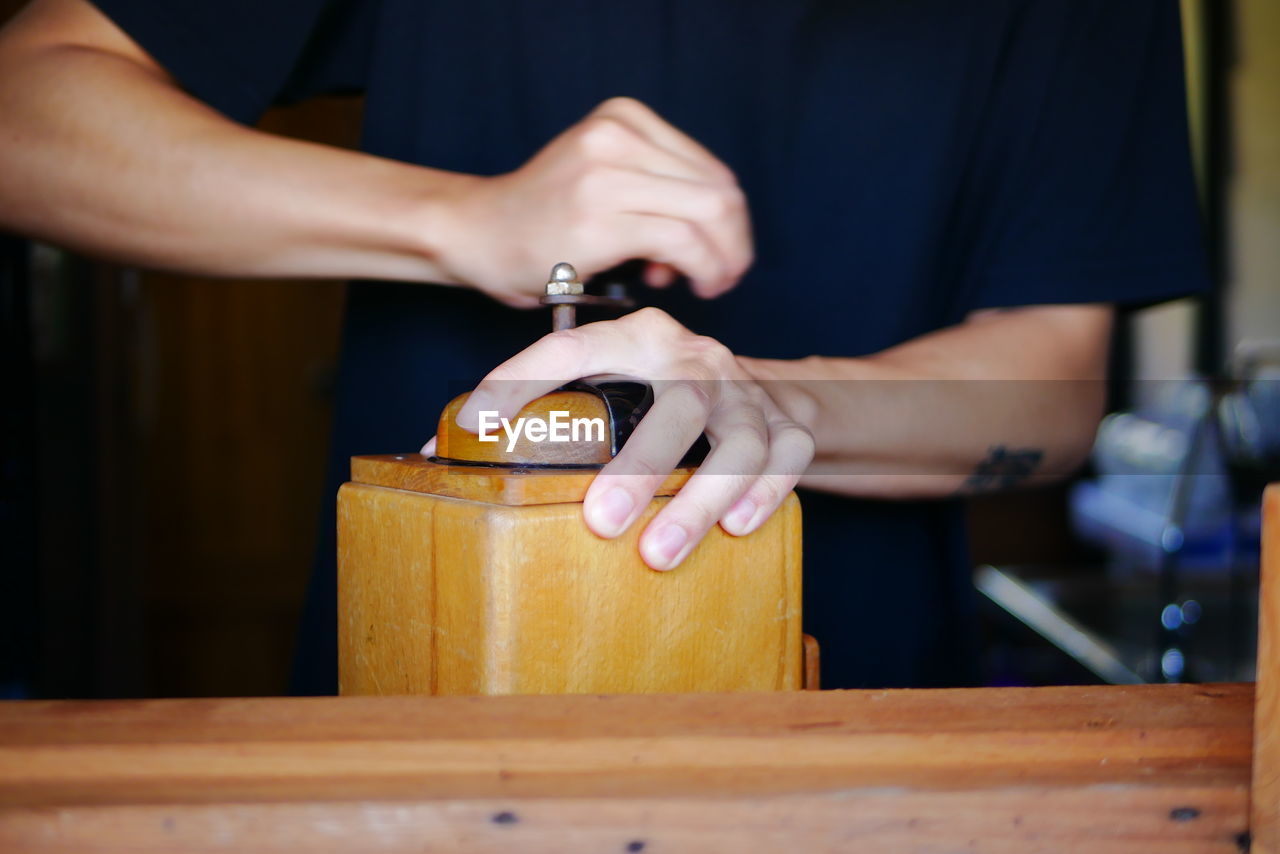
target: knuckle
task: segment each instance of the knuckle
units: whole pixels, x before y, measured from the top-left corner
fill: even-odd
[[[742,192],[736,175],[730,167],[713,155],[705,161],[707,179],[713,182],[725,192],[741,194]]]
[[[698,363],[712,372],[718,379],[721,375],[721,368],[733,358],[733,354],[728,347],[716,339],[706,335],[693,335],[688,342],[691,357]]]
[[[770,446],[771,436],[769,428],[760,415],[759,410],[750,406],[738,406],[726,426],[729,437],[735,444],[752,453],[765,453]]]
[[[581,129],[577,140],[581,151],[590,158],[611,158],[627,148],[633,135],[624,123],[610,116],[597,114],[589,117],[582,122]]]
[[[624,113],[633,113],[642,109],[648,109],[642,102],[632,97],[626,96],[612,96],[604,101],[597,107],[597,111]]]
[[[682,379],[693,385],[702,397],[712,406],[720,404],[724,392],[719,383],[724,379],[718,360],[699,353],[687,353],[682,360]]]
[[[722,190],[712,187],[704,187],[697,191],[695,208],[700,219],[719,220],[726,218],[732,208],[731,203]]]
[[[745,209],[745,199],[740,189],[735,186],[709,187],[703,202],[706,216],[722,220],[738,219]]]
[[[667,391],[677,405],[677,411],[683,415],[692,427],[695,419],[698,427],[705,423],[714,406],[714,401],[707,383],[701,381],[701,377],[693,376],[674,381]]]
[[[754,475],[760,473],[766,464],[768,453],[767,435],[754,424],[743,424],[735,427],[732,434],[721,441],[717,450],[727,457],[726,462],[730,463],[735,474]]]
[[[816,450],[816,445],[813,435],[808,429],[793,421],[788,421],[776,428],[774,433],[773,442],[781,448],[799,457],[803,457],[806,462],[812,458]]]
[[[743,435],[750,443],[752,450],[759,455],[762,466],[770,446],[770,435],[767,425],[759,418],[750,418],[745,420],[740,429]]]
[[[647,306],[625,316],[625,319],[632,323],[651,329],[665,330],[678,325],[672,316],[658,307]]]
[[[766,391],[759,383],[752,381],[735,381],[733,386],[735,391],[745,396],[749,402],[763,412],[767,411],[771,403],[771,399]]]

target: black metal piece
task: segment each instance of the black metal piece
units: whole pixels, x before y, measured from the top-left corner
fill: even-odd
[[[580,305],[619,308],[629,308],[634,307],[635,303],[633,299],[624,293],[620,294],[573,294],[545,295],[539,299],[543,305]]]

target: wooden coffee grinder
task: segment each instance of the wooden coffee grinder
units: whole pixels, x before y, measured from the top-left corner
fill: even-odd
[[[454,423],[466,395],[452,401],[439,418],[436,457],[413,454],[353,457],[351,478],[338,495],[339,649],[340,690],[343,695],[614,693],[787,690],[816,685],[816,656],[810,654],[807,680],[801,632],[801,525],[798,499],[792,493],[768,522],[747,537],[733,537],[716,526],[676,570],[651,571],[639,557],[638,538],[645,525],[694,472],[694,458],[668,477],[638,522],[614,541],[595,536],[583,522],[581,502],[595,473],[616,454],[653,399],[649,387],[641,383],[591,380],[572,384],[528,404],[518,415],[550,419],[552,411],[602,419],[608,429],[574,442],[483,443]],[[588,296],[569,264],[555,267],[543,302],[553,305],[554,328],[571,328],[576,304],[621,301],[620,296]]]

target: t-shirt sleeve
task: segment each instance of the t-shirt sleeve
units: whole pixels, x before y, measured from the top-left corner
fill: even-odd
[[[252,123],[271,105],[323,93],[353,93],[363,90],[375,4],[356,0],[93,0],[94,4],[166,69],[186,91],[237,121]]]
[[[968,309],[1035,304],[1098,302],[1141,304],[1203,291],[1208,283],[1188,137],[1179,9],[1175,0],[1028,0],[1007,36],[964,194],[971,240],[966,291]]]

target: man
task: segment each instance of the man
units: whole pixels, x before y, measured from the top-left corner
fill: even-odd
[[[1099,411],[1112,305],[1183,294],[1202,286],[1202,267],[1185,137],[1177,7],[1173,1],[1025,0],[878,2],[454,2],[294,0],[276,3],[37,0],[0,37],[0,208],[9,227],[137,263],[230,275],[323,275],[374,279],[351,289],[330,482],[337,485],[350,454],[401,448],[428,432],[454,381],[471,382],[542,332],[544,318],[494,305],[529,306],[552,262],[570,260],[589,276],[630,258],[647,259],[645,282],[661,289],[682,273],[702,301],[675,287],[644,294],[657,310],[547,338],[504,365],[477,390],[502,411],[570,376],[619,371],[658,382],[649,435],[595,481],[583,513],[605,537],[625,528],[678,447],[705,427],[721,456],[645,531],[640,550],[655,569],[674,568],[713,523],[739,534],[755,528],[816,453],[806,495],[806,628],[822,641],[827,686],[957,684],[971,678],[965,640],[970,588],[955,501],[905,502],[1066,472],[1085,455]],[[365,155],[277,139],[241,126],[274,100],[339,89],[366,92]],[[332,686],[332,566],[322,572],[311,609],[316,689]],[[473,290],[422,287],[420,280],[472,286]]]

